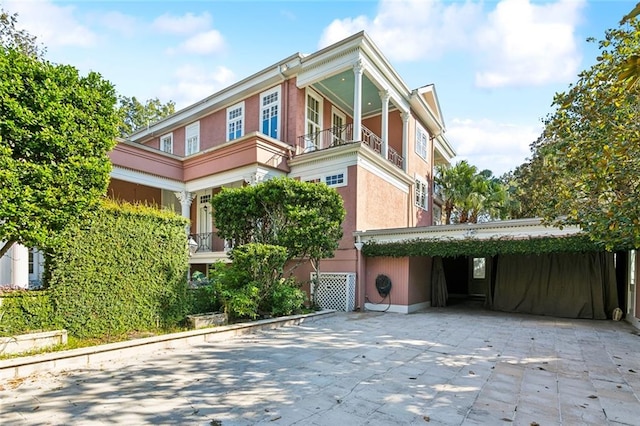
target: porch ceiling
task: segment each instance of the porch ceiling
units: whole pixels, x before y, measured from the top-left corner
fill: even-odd
[[[315,90],[319,92],[346,113],[353,116],[354,85],[355,81],[353,69],[349,69],[320,81],[312,85]],[[362,113],[364,117],[377,114],[381,112],[382,105],[378,88],[365,73],[362,79]]]

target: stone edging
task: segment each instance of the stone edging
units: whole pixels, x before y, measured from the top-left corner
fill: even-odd
[[[334,315],[336,311],[332,310],[326,310],[308,314],[296,315],[216,327],[193,330],[182,332],[82,348],[34,355],[3,360],[0,360],[0,380],[27,376],[34,373],[45,372],[67,369],[79,369],[90,365],[128,358],[162,349],[170,349],[188,345],[192,345],[221,340],[238,335],[247,334],[262,330],[294,325],[323,318]]]

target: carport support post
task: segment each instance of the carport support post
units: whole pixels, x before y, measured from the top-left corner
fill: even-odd
[[[364,265],[364,261],[361,250],[364,244],[361,241],[360,236],[357,236],[354,245],[356,249],[356,275],[358,300],[357,302],[361,312],[365,312],[365,290]]]

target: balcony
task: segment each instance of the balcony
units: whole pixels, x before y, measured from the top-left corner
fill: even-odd
[[[195,253],[226,252],[233,248],[233,242],[229,240],[225,240],[221,238],[219,238],[215,232],[207,232],[209,233],[190,234],[190,237],[194,239],[198,245]]]
[[[331,148],[337,146],[361,142],[366,145],[375,152],[382,156],[382,139],[373,132],[364,126],[362,126],[361,134],[359,139],[354,138],[353,131],[353,124],[350,123],[345,125],[331,128],[308,134],[298,137],[298,147],[302,148],[302,153],[306,153]],[[387,160],[399,168],[403,169],[403,157],[395,150],[389,146],[387,150]]]

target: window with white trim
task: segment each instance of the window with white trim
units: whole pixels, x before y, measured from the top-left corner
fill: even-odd
[[[243,136],[244,124],[244,102],[239,103],[231,107],[227,108],[227,141],[237,139]]]
[[[415,205],[421,209],[428,210],[428,186],[426,182],[419,177],[415,177]]]
[[[427,156],[429,136],[428,132],[423,129],[418,123],[416,129],[416,137],[415,152],[421,157],[426,160],[428,159]]]
[[[341,170],[333,170],[327,173],[312,175],[301,177],[301,180],[308,183],[323,183],[329,186],[334,187],[342,187],[347,185],[347,172],[346,168]]]
[[[200,131],[199,121],[186,126],[185,131],[185,154],[186,156],[194,154],[200,151],[199,137]]]
[[[280,86],[272,90],[261,94],[260,99],[260,114],[261,132],[264,134],[276,139],[278,138],[279,117],[280,105]]]
[[[342,186],[345,182],[345,177],[344,173],[337,173],[339,174],[334,174],[325,176],[325,183],[329,186]]]
[[[164,152],[172,154],[173,152],[173,135],[174,134],[170,133],[160,137],[160,150]]]

